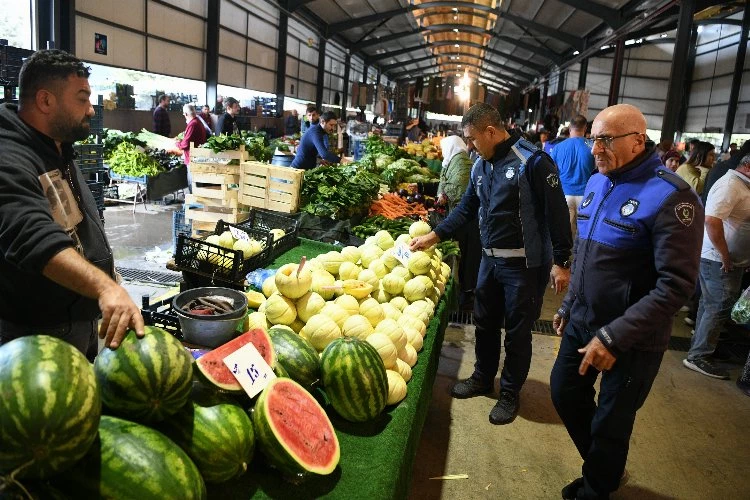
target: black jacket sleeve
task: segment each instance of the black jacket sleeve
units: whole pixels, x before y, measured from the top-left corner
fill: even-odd
[[[550,157],[545,153],[539,153],[534,155],[528,164],[531,184],[538,202],[542,205],[544,218],[550,234],[553,250],[553,262],[558,265],[565,263],[571,256],[572,238],[568,208],[559,178],[558,169]]]
[[[704,227],[704,209],[697,194],[691,189],[685,189],[674,193],[665,201],[654,223],[651,236],[654,254],[654,263],[658,276],[655,286],[650,292],[626,310],[623,315],[598,330],[596,336],[614,353],[626,351],[637,341],[653,336],[653,318],[664,317],[671,318],[692,294],[698,274]],[[688,210],[693,212],[692,221],[688,224],[676,216],[678,205],[681,211]],[[666,328],[664,335],[669,336],[671,331]],[[665,345],[669,339],[664,339]]]
[[[445,220],[434,229],[435,232],[439,237],[441,241],[449,238],[457,232],[461,227],[477,218],[480,202],[472,176],[463,195],[459,204],[453,209]],[[484,161],[480,159],[475,164],[473,168],[477,168],[478,162]]]

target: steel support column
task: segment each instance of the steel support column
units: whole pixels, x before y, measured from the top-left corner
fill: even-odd
[[[218,70],[219,50],[219,30],[220,8],[221,1],[209,1],[207,8],[207,31],[205,65],[206,89],[206,102],[212,109],[216,106],[217,102]]]
[[[674,48],[667,97],[663,114],[662,137],[674,138],[680,108],[689,97],[684,92],[687,74],[685,65],[680,62],[688,60],[690,49],[691,33],[695,8],[695,0],[682,0],[680,4],[676,41]]]
[[[321,37],[318,50],[318,65],[317,69],[316,92],[316,108],[321,109],[322,105],[324,86],[325,64],[325,56],[327,41],[326,39]]]
[[[683,94],[684,98],[680,104],[677,122],[676,123],[676,135],[669,137],[674,137],[674,140],[679,142],[686,123],[689,97],[691,95],[693,79],[693,75],[697,50],[697,37],[698,35],[697,26],[694,22],[691,31],[688,57],[685,63],[685,76],[683,89]],[[661,137],[664,137],[663,132]]]
[[[368,74],[369,70],[369,64],[365,63],[363,69],[362,79],[362,83],[367,83]]]
[[[37,49],[59,48],[59,0],[38,0],[37,5],[37,16],[38,22],[37,41]]]
[[[581,90],[585,89],[586,85],[589,58],[585,58],[580,63],[580,68],[578,84],[578,89]]]
[[[727,151],[731,142],[737,107],[737,102],[743,78],[743,74],[748,38],[748,31],[750,28],[750,15],[748,15],[748,8],[746,7],[743,14],[743,19],[738,50],[736,58],[733,78],[730,93],[727,114],[724,129],[724,134],[722,144],[722,150]]]
[[[564,92],[565,90],[565,71],[560,71],[558,72],[558,76],[557,89],[556,94],[560,94]]]
[[[345,57],[345,63],[343,79],[343,88],[341,105],[342,107],[342,115],[345,116],[348,105],[349,91],[349,81],[351,65],[351,54],[347,53]]]
[[[286,68],[287,52],[288,30],[288,15],[281,9],[279,15],[277,56],[276,75],[277,113],[278,117],[282,116],[284,107],[284,98],[286,91]]]
[[[624,38],[619,38],[616,42],[612,74],[608,98],[608,106],[612,106],[618,103],[624,57]]]
[[[548,79],[544,82],[542,94],[540,97],[540,112],[541,118],[543,121],[546,113],[547,96],[549,88],[549,81]]]

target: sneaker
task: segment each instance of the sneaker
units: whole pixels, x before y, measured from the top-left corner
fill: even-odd
[[[727,380],[730,378],[727,371],[717,367],[705,358],[698,358],[691,360],[687,359],[683,359],[683,365],[687,368],[712,378]]]
[[[684,305],[680,308],[679,312],[681,312],[685,313],[690,311],[690,307],[688,305]]]
[[[511,423],[517,416],[520,406],[519,396],[515,392],[502,390],[498,401],[489,414],[489,422],[496,425],[503,425]]]
[[[695,326],[695,320],[694,320],[689,317],[685,317],[684,319],[684,323],[690,326]]]
[[[454,385],[451,392],[452,397],[459,399],[464,399],[492,392],[492,384],[487,384],[483,383],[473,376],[469,378],[459,382]]]
[[[564,500],[576,500],[579,489],[584,488],[584,481],[583,476],[574,480],[563,488],[561,492],[562,498]]]

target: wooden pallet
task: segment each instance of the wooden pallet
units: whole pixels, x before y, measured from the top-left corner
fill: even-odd
[[[285,213],[296,213],[299,207],[299,198],[304,174],[304,170],[276,166],[253,161],[241,163],[239,203],[244,206],[260,208]]]

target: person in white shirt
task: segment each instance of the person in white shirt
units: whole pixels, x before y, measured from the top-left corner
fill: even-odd
[[[725,322],[729,317],[732,306],[739,296],[743,274],[750,265],[750,155],[745,155],[735,170],[730,170],[714,184],[708,195],[705,211],[705,232],[701,256],[700,273],[700,283],[702,295],[700,300],[695,331],[687,357],[682,363],[688,368],[712,378],[729,379],[728,371],[714,365],[709,358],[715,348],[711,343],[719,334]]]

